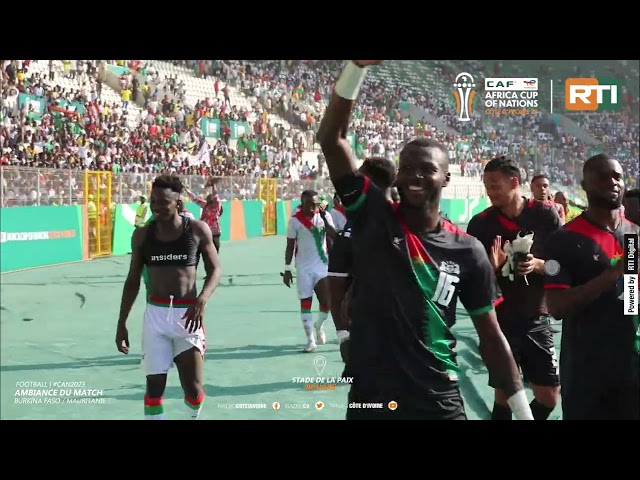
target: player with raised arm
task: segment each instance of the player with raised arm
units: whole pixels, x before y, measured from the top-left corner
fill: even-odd
[[[324,325],[330,311],[330,304],[329,289],[327,277],[328,271],[328,248],[336,234],[331,217],[320,205],[317,191],[307,190],[301,194],[301,208],[295,212],[289,221],[287,232],[287,243],[285,253],[285,270],[283,274],[283,283],[289,288],[293,282],[292,271],[292,261],[295,253],[295,263],[297,275],[296,281],[298,296],[300,301],[302,322],[307,339],[304,351],[308,353],[316,349],[318,344],[326,344],[326,336]],[[314,292],[320,304],[317,320],[314,325],[311,311]]]
[[[224,211],[223,206],[216,187],[217,179],[211,178],[206,185],[212,187],[212,193],[208,194],[205,200],[203,200],[188,189],[185,190],[190,199],[201,207],[201,216],[200,220],[207,224],[210,228],[214,244],[217,252],[220,253],[220,243],[221,233],[220,218]]]
[[[638,235],[640,228],[627,220],[620,213],[624,189],[623,171],[619,162],[605,154],[599,154],[588,159],[584,164],[582,186],[587,195],[588,209],[549,238],[546,247],[549,260],[545,263],[545,288],[549,312],[556,318],[563,319],[560,361],[562,384],[562,397],[563,420],[640,420],[640,333],[637,315],[625,315],[622,282],[624,270],[624,236],[630,234]]]
[[[330,103],[323,117],[318,136],[335,187],[352,222],[353,270],[357,280],[351,308],[351,326],[348,365],[353,382],[349,395],[350,405],[366,402],[393,404],[393,409],[348,409],[347,418],[467,419],[457,380],[459,370],[454,349],[456,341],[450,329],[455,320],[455,311],[458,297],[469,312],[479,336],[481,354],[493,379],[509,396],[509,404],[518,419],[532,419],[521,378],[507,342],[498,325],[493,304],[498,299],[495,277],[481,243],[443,220],[439,214],[440,196],[449,179],[446,149],[436,142],[421,138],[408,143],[401,152],[396,184],[401,200],[398,205],[391,205],[384,194],[365,176],[357,172],[346,136],[353,106],[368,67],[381,61],[349,61],[337,83]]]
[[[163,397],[166,386],[168,372],[175,362],[185,396],[185,419],[197,419],[204,401],[203,374],[205,344],[204,325],[205,306],[219,283],[221,276],[221,268],[210,230],[204,222],[192,220],[179,214],[178,207],[183,187],[178,177],[160,176],[154,180],[151,192],[150,203],[154,218],[148,225],[135,230],[132,239],[132,255],[130,267],[124,286],[115,342],[119,351],[128,355],[130,346],[126,321],[139,292],[141,275],[145,266],[148,277],[148,294],[142,333],[142,364],[147,376],[144,402],[145,420],[165,420]],[[203,257],[207,278],[201,292],[197,292],[196,273],[199,255]]]

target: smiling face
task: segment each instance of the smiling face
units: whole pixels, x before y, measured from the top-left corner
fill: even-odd
[[[398,172],[395,183],[403,208],[421,209],[435,202],[439,201],[442,189],[448,184],[449,177],[446,154],[440,148],[430,146],[426,147],[408,144],[401,152]]]

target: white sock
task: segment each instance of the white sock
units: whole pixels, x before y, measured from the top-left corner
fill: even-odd
[[[166,415],[164,414],[149,415],[145,414],[145,420],[167,420]]]
[[[306,336],[307,336],[308,340],[314,340],[313,320],[312,315],[311,313],[306,313],[306,312],[301,314],[304,328]]]
[[[317,319],[316,326],[319,327],[323,326],[324,322],[327,320],[329,313],[328,311],[323,311],[321,309],[318,313]]]
[[[203,404],[205,396],[204,390],[202,390],[198,398],[194,399],[187,396],[186,395],[184,400],[186,419],[189,420],[197,420],[202,409]]]

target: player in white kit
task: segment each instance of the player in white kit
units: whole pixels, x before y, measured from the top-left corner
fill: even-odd
[[[335,228],[336,232],[341,232],[344,228],[347,222],[346,212],[344,208],[338,195],[336,193],[333,198],[333,207],[330,212]]]
[[[283,276],[283,281],[288,288],[292,282],[292,262],[295,252],[295,265],[297,273],[297,290],[300,301],[302,322],[307,339],[307,343],[304,348],[304,352],[312,352],[317,348],[317,344],[323,344],[327,341],[323,326],[329,314],[330,309],[328,283],[328,245],[336,234],[334,225],[330,215],[326,213],[319,203],[317,192],[308,190],[301,194],[301,208],[293,214],[289,222],[287,232],[287,243],[285,255],[285,270]],[[317,320],[314,325],[311,311],[314,291],[320,305]]]

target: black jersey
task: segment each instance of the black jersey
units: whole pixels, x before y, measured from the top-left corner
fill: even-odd
[[[152,221],[148,224],[145,238],[142,249],[145,266],[197,266],[199,257],[198,246],[196,239],[194,237],[191,219],[181,216],[182,220],[182,235],[174,241],[170,242],[163,242],[157,239],[156,233],[157,225],[157,221]]]
[[[545,244],[548,237],[561,227],[559,215],[551,203],[525,199],[524,209],[515,219],[508,218],[502,214],[498,208],[492,206],[472,218],[467,227],[467,233],[479,239],[489,255],[496,236],[501,236],[503,243],[507,241],[512,242],[520,232],[534,232],[533,243],[530,253],[537,258],[546,260]],[[544,297],[544,276],[534,273],[527,276],[527,281],[521,276],[514,276],[514,281],[497,271],[497,281],[504,300],[496,309],[501,326],[505,332],[518,333],[523,329],[528,330],[539,321],[541,315],[548,315]]]
[[[352,279],[352,251],[351,236],[352,234],[350,222],[348,220],[342,231],[340,231],[334,241],[329,255],[328,270],[328,275],[332,276]]]
[[[563,319],[560,361],[562,382],[576,382],[583,385],[610,385],[618,387],[622,384],[638,384],[640,357],[640,333],[638,329],[638,316],[625,316],[623,310],[623,299],[621,289],[613,287],[585,305],[573,315]],[[580,286],[590,281],[622,259],[624,254],[624,234],[638,234],[640,228],[623,218],[615,232],[592,223],[584,213],[568,223],[548,239],[546,248],[550,258],[545,265],[545,289],[564,289]]]
[[[382,192],[365,177],[359,174],[352,174],[333,182],[351,221],[354,283],[354,298],[351,303],[351,337],[349,370],[354,378],[354,385],[363,388],[389,388],[421,395],[448,393],[456,388],[458,369],[454,348],[456,341],[450,329],[455,322],[455,313],[458,297],[471,315],[478,315],[491,310],[497,297],[495,278],[484,249],[479,241],[459,230],[449,222],[442,220],[437,231],[418,236],[406,228],[397,205],[390,204]]]

